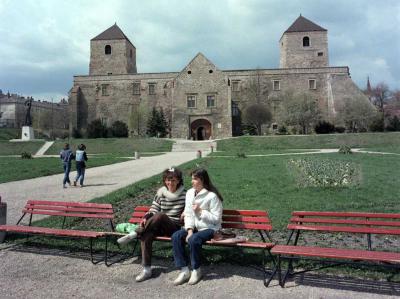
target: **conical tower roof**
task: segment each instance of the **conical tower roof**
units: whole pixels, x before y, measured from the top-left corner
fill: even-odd
[[[294,22],[285,32],[300,32],[319,31],[327,31],[327,30],[300,15]]]
[[[116,23],[114,25],[107,29],[103,32],[98,35],[91,40],[126,40],[130,42],[133,45],[128,38],[118,26]]]

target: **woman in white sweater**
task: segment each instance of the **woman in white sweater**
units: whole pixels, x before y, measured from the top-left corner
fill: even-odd
[[[207,241],[212,239],[215,231],[221,229],[222,213],[222,197],[218,191],[213,185],[206,170],[202,169],[198,169],[192,172],[192,188],[186,192],[186,197],[184,215],[184,228],[176,232],[172,235],[173,251],[175,263],[177,267],[181,268],[181,271],[174,283],[175,285],[179,285],[187,282],[192,285],[200,281],[202,276],[200,268],[200,257],[202,245]],[[190,272],[185,251],[185,243],[188,243],[190,254],[190,261],[193,272]]]

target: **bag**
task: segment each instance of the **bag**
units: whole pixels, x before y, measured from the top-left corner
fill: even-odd
[[[119,223],[121,224],[117,224],[115,229],[116,229],[117,232],[122,233],[128,233],[128,234],[134,231],[138,228],[138,226],[137,224],[127,223]]]
[[[226,239],[235,238],[236,236],[236,234],[225,230],[219,230],[214,232],[213,240],[218,241]]]

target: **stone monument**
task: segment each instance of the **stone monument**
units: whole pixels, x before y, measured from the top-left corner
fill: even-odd
[[[26,141],[33,140],[34,138],[34,132],[32,126],[31,108],[32,104],[32,98],[28,98],[24,103],[27,108],[24,125],[22,128],[21,140]]]

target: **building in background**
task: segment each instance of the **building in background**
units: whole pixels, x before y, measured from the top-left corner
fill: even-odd
[[[268,106],[273,115],[273,126],[277,126],[277,114],[282,96],[285,92],[308,93],[313,97],[322,111],[326,120],[335,123],[337,113],[347,100],[356,97],[369,101],[352,80],[347,66],[329,66],[328,43],[328,35],[327,30],[301,16],[283,33],[279,42],[280,48],[280,68],[273,69],[221,70],[200,52],[179,72],[138,73],[136,66],[136,48],[116,24],[94,38],[90,42],[90,58],[89,75],[74,76],[73,86],[70,92],[69,104],[70,120],[70,132],[78,131],[85,132],[89,123],[95,119],[101,119],[104,124],[109,126],[116,120],[125,122],[128,126],[131,134],[144,134],[146,130],[146,117],[153,107],[162,108],[168,120],[171,137],[193,139],[197,140],[235,136],[241,133],[240,115],[248,106],[257,103]]]

